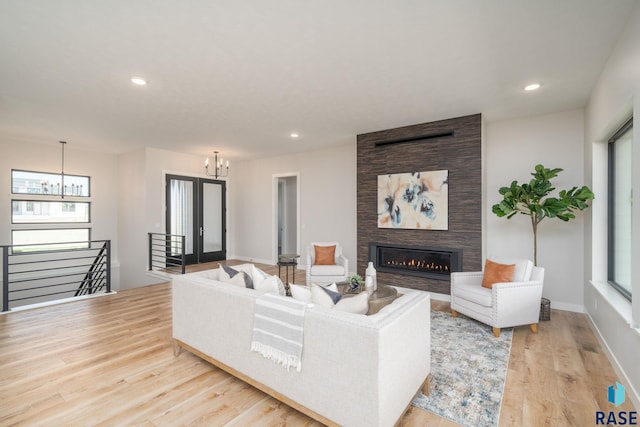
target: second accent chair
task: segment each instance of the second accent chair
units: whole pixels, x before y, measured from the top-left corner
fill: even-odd
[[[312,282],[320,285],[325,286],[334,282],[340,282],[345,281],[348,274],[348,260],[342,253],[341,245],[337,242],[313,242],[307,247],[306,268],[306,282],[308,287]]]
[[[458,312],[493,327],[493,332],[496,337],[500,335],[501,328],[523,325],[530,325],[531,330],[536,334],[539,319],[544,277],[544,269],[540,267],[535,267],[530,260],[519,260],[494,262],[486,260],[484,272],[457,272],[451,274],[451,305],[452,315],[456,317]]]

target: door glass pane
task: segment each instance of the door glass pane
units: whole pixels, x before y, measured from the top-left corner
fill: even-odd
[[[194,254],[193,229],[194,231],[193,214],[193,181],[171,180],[170,182],[170,202],[171,206],[170,210],[171,214],[170,221],[170,234],[185,236],[185,255]],[[180,255],[180,247],[171,247],[171,256]]]
[[[221,184],[208,183],[204,182],[203,185],[203,248],[203,252],[213,252],[222,250],[222,186]]]

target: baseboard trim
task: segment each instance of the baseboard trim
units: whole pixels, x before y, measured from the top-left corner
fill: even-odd
[[[566,311],[581,313],[585,313],[585,310],[583,305],[579,305],[560,302],[555,301],[551,300],[551,309],[556,309]]]
[[[627,397],[631,400],[635,408],[640,408],[640,396],[615,356],[591,315],[587,311],[586,315],[589,320],[589,324],[605,353],[617,375],[623,380]]]
[[[228,259],[237,260],[248,262],[251,263],[257,263],[269,265],[277,265],[271,260],[261,259],[248,257],[231,255],[226,258]]]

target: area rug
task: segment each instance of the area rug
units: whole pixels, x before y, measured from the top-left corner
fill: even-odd
[[[434,413],[464,426],[485,427],[493,427],[498,425],[500,411],[512,339],[512,329],[503,329],[499,338],[494,337],[491,327],[460,315],[456,319],[448,312],[431,311],[431,370],[430,393],[428,397],[420,393],[414,400],[412,405]]]

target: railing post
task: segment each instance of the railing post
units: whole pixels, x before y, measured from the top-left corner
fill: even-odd
[[[105,242],[106,248],[106,292],[109,293],[111,292],[111,249],[110,240],[106,240]]]
[[[3,270],[2,278],[2,296],[3,300],[2,305],[2,311],[5,312],[9,310],[9,284],[8,280],[9,276],[8,253],[9,246],[2,246],[2,272]]]
[[[182,234],[181,239],[181,274],[185,274],[186,262],[185,248],[186,244],[186,236]]]
[[[152,271],[153,270],[152,263],[152,233],[148,233],[148,271]]]

